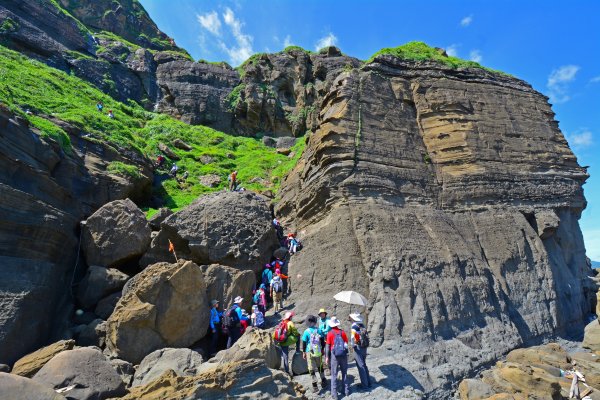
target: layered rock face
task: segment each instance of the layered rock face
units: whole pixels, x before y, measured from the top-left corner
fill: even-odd
[[[40,139],[39,135],[31,131],[26,121],[14,115],[8,109],[0,107],[0,196],[2,200],[0,207],[0,254],[2,277],[0,284],[0,304],[3,311],[0,317],[0,363],[11,363],[27,353],[44,345],[61,327],[71,309],[64,302],[71,294],[72,269],[77,259],[78,231],[79,221],[101,205],[111,200],[128,197],[139,198],[151,186],[150,170],[144,160],[88,140],[72,127],[64,126],[71,135],[73,154],[66,154],[57,143]],[[134,182],[107,172],[107,165],[114,160],[139,166],[142,178]]]
[[[291,300],[304,314],[332,304],[336,291],[355,290],[369,296],[368,321],[372,344],[386,353],[393,351],[433,398],[444,397],[448,382],[518,346],[531,343],[542,338],[581,330],[593,293],[578,219],[586,204],[581,187],[588,175],[579,165],[558,128],[546,99],[523,81],[478,69],[454,70],[432,63],[411,64],[389,56],[380,56],[364,68],[339,75],[323,101],[319,128],[310,138],[304,156],[282,186],[282,199],[275,212],[300,232],[305,248],[290,261],[290,273],[295,280]],[[349,309],[340,304],[334,312],[342,315]]]

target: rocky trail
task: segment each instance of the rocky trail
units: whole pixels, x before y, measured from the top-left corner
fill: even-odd
[[[369,300],[363,312],[371,341],[367,361],[375,386],[368,392],[359,391],[356,366],[350,362],[351,395],[346,398],[499,400],[568,399],[574,366],[593,390],[588,398],[600,400],[600,325],[594,315],[598,301],[598,282],[587,255],[578,221],[587,204],[582,188],[589,175],[568,146],[548,99],[525,81],[418,42],[381,50],[363,62],[330,45],[315,53],[293,45],[278,53],[253,55],[239,67],[193,59],[154,24],[139,2],[131,0],[35,0],[5,0],[0,5],[0,387],[0,399],[299,399],[328,398],[326,391],[313,395],[306,364],[293,356],[294,380],[285,374],[271,333],[282,316],[267,312],[268,330],[249,329],[228,351],[221,342],[216,355],[210,358],[209,305],[213,298],[226,308],[240,295],[244,310],[251,311],[253,289],[261,282],[261,269],[281,247],[273,218],[302,240],[303,249],[289,258],[283,272],[290,277],[291,290],[284,303],[301,332],[307,317],[323,307],[339,317],[346,332],[352,307],[332,299],[341,290],[356,290]],[[229,174],[235,170],[245,191],[227,192]],[[180,169],[176,179],[167,175],[175,163]],[[155,168],[159,154],[164,165]]]

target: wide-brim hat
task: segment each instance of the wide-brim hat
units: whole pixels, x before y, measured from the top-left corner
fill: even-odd
[[[348,316],[354,321],[357,322],[363,322],[363,320],[360,314],[358,313],[353,313]]]
[[[238,304],[242,302],[243,300],[244,299],[240,296],[238,296],[234,299],[233,303],[234,301],[234,304]]]
[[[328,325],[333,328],[335,327],[339,327],[341,324],[341,323],[338,318],[334,316],[328,321]]]
[[[326,308],[321,308],[318,313],[318,315],[322,314],[323,313],[327,315],[328,314],[326,310],[324,309]]]

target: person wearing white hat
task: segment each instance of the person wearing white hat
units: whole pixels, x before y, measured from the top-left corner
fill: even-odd
[[[342,386],[344,390],[344,395],[347,396],[350,394],[347,378],[348,360],[348,338],[345,332],[340,327],[341,323],[337,317],[333,316],[329,321],[329,325],[332,329],[328,333],[326,339],[326,363],[330,363],[331,375],[331,395],[334,400],[337,400],[338,396],[337,389],[337,377],[338,367],[342,374]]]
[[[367,330],[363,323],[363,319],[359,313],[353,313],[349,315],[349,321],[351,321],[351,336],[350,340],[354,351],[354,357],[359,374],[362,389],[367,389],[371,387],[369,372],[366,362],[367,352],[367,348],[369,345],[369,340]]]
[[[232,305],[226,312],[223,318],[223,330],[227,333],[228,337],[227,346],[228,350],[238,340],[242,333],[242,329],[241,322],[243,315],[241,305],[243,298],[238,295],[234,300]]]

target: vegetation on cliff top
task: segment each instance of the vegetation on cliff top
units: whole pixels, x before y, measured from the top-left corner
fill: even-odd
[[[154,191],[165,200],[167,207],[178,209],[188,204],[201,194],[222,189],[227,186],[227,176],[233,170],[239,170],[238,177],[244,187],[261,192],[269,191],[275,193],[283,176],[294,166],[304,147],[304,141],[300,140],[293,150],[296,156],[291,158],[277,153],[275,149],[265,146],[258,138],[236,137],[202,126],[191,126],[165,115],[148,112],[135,102],[120,103],[87,82],[0,46],[0,102],[4,103],[14,112],[25,118],[40,131],[40,136],[52,138],[62,145],[66,152],[71,152],[70,138],[55,122],[62,120],[80,129],[86,140],[101,142],[116,149],[125,148],[133,150],[154,161],[159,153],[158,144],[163,143],[169,146],[180,159],[177,163],[181,173],[188,171],[189,177],[185,183],[179,184],[174,179],[166,179]],[[124,176],[137,177],[135,166],[120,163],[111,163],[108,168],[110,172]],[[214,189],[199,184],[199,177],[207,174],[215,174],[221,178],[221,183]],[[172,145],[173,139],[181,139],[192,147],[191,152],[178,149]],[[96,107],[98,101],[104,102],[104,112],[99,112]],[[115,118],[111,119],[106,114],[109,110],[113,110]],[[211,159],[206,165],[199,160],[204,157],[204,161]],[[167,166],[172,165],[169,159]]]
[[[457,57],[444,55],[442,50],[430,46],[423,42],[417,41],[412,41],[394,48],[383,48],[371,56],[366,62],[366,64],[373,62],[376,57],[382,55],[391,55],[401,59],[413,61],[435,61],[452,68],[477,68],[486,70],[492,72],[508,75],[508,74],[485,67],[475,61],[465,60]]]

